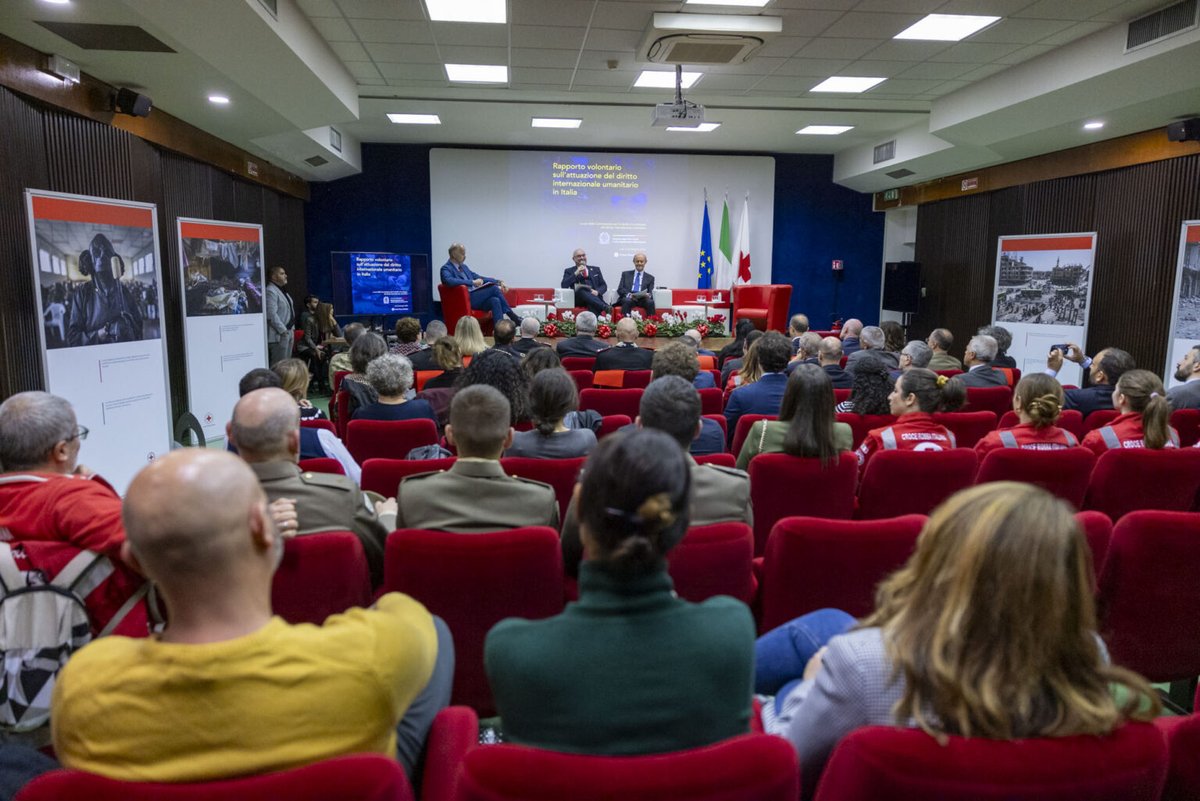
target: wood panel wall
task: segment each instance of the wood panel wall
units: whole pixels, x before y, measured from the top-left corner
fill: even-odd
[[[0,397],[44,387],[38,341],[41,312],[36,305],[24,190],[30,188],[156,203],[163,281],[165,334],[168,355],[173,419],[188,409],[182,328],[182,286],[175,218],[185,216],[263,224],[266,264],[288,267],[290,293],[299,301],[307,291],[304,246],[304,202],[300,199],[236,177],[214,167],[162,149],[134,135],[99,122],[45,106],[0,87],[0,243]]]
[[[958,356],[975,329],[990,322],[998,236],[1096,231],[1098,238],[1087,351],[1091,354],[1108,345],[1126,348],[1140,365],[1159,374],[1166,360],[1181,221],[1200,218],[1200,156],[1194,155],[1094,173],[1037,182],[986,193],[921,205],[918,217],[915,257],[920,263],[927,294],[910,328],[911,336],[924,337],[935,327],[947,327],[955,334]]]

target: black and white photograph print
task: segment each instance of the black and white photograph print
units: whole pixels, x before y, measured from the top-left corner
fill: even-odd
[[[1086,326],[1092,271],[1093,250],[1030,250],[1025,251],[1003,251],[1000,256],[995,316],[997,322],[1074,326]]]
[[[1180,266],[1181,276],[1175,328],[1172,336],[1176,339],[1200,340],[1200,242],[1187,242],[1184,247],[1183,259]]]

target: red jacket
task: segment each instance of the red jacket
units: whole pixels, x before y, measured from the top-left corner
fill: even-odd
[[[991,431],[976,444],[975,449],[980,458],[990,451],[1003,448],[1016,448],[1032,450],[1058,450],[1076,446],[1080,443],[1071,432],[1052,425],[1037,429],[1032,423],[1015,425],[1006,429]]]
[[[901,416],[893,425],[871,430],[866,436],[856,452],[861,471],[873,454],[880,450],[944,450],[956,447],[956,441],[952,432],[934,421],[930,413],[912,413]]]
[[[1082,445],[1091,449],[1099,456],[1112,448],[1145,448],[1141,413],[1131,412],[1117,417],[1108,425],[1087,433],[1082,441]],[[1164,448],[1179,448],[1179,436],[1174,428],[1169,427],[1169,440]]]

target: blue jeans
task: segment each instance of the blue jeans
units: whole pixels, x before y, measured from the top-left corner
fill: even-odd
[[[427,735],[438,712],[449,705],[452,690],[455,660],[455,651],[452,636],[446,623],[439,616],[432,616],[437,636],[437,656],[432,674],[427,684],[415,698],[397,725],[397,758],[411,782],[418,781],[421,776]]]
[[[800,680],[810,658],[833,637],[845,633],[856,623],[856,619],[841,610],[828,608],[814,611],[793,619],[758,638],[755,651],[755,693],[774,694],[781,700]]]
[[[493,323],[497,322],[511,311],[504,295],[496,284],[491,286],[469,291],[470,303],[471,307],[476,310],[488,310],[492,313]]]

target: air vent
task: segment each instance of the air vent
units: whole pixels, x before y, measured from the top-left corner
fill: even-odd
[[[874,148],[873,155],[873,163],[878,164],[895,158],[895,154],[896,140],[891,141],[878,145]]]
[[[893,179],[899,179],[906,178],[915,174],[915,172],[909,169],[901,168],[884,174]]]
[[[753,52],[782,31],[782,18],[763,15],[727,15],[693,14],[656,12],[651,15],[651,20],[639,45],[637,60],[657,63],[699,65],[704,64],[737,64],[745,62]]]
[[[1181,32],[1193,29],[1197,24],[1198,0],[1184,0],[1129,22],[1127,30],[1126,52],[1140,48]]]
[[[63,22],[55,21],[36,21],[37,24],[83,49],[134,52],[152,52],[175,53],[173,49],[140,27],[129,25]]]
[[[677,36],[668,36],[657,40],[649,47],[648,56],[652,62],[679,64],[735,64],[744,62],[750,53],[762,46],[763,40],[757,37],[684,34]]]
[[[322,166],[328,163],[327,159],[319,155],[318,155],[305,159],[305,162],[311,166],[316,167]]]

